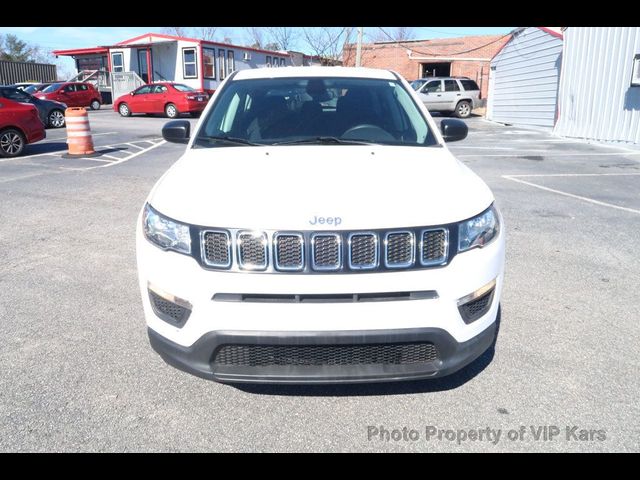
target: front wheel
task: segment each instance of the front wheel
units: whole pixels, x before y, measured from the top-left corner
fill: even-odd
[[[96,99],[94,99],[90,104],[90,108],[93,110],[99,110],[101,105],[99,101]]]
[[[462,100],[458,103],[456,107],[455,114],[458,118],[468,118],[471,114],[472,109],[470,103],[467,101]]]
[[[165,113],[167,117],[172,119],[176,118],[179,114],[179,112],[177,108],[174,104],[170,103],[166,105],[165,109]]]
[[[60,128],[65,126],[65,120],[64,113],[60,110],[53,110],[48,117],[48,126],[55,128]]]
[[[10,128],[0,132],[0,157],[14,157],[20,154],[24,149],[26,141],[23,135],[20,131]]]
[[[127,104],[125,103],[121,103],[118,108],[118,110],[119,114],[123,117],[129,117],[131,114],[131,112]]]

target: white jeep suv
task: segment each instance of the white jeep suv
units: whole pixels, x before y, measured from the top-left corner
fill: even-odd
[[[218,89],[191,134],[188,120],[169,121],[163,129],[165,140],[188,144],[184,154],[155,185],[139,215],[137,230],[137,255],[140,287],[151,346],[171,365],[196,375],[223,382],[304,383],[368,382],[426,378],[451,374],[474,360],[492,345],[496,337],[500,294],[503,281],[505,244],[501,218],[487,184],[452,155],[444,142],[463,139],[468,131],[462,120],[443,119],[440,132],[415,91],[399,75],[387,70],[333,67],[295,67],[279,69],[255,69],[233,72]]]

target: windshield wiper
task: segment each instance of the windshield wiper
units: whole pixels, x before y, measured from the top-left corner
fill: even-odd
[[[279,142],[274,143],[271,145],[283,145],[306,144],[331,144],[354,145],[372,145],[375,143],[362,140],[341,139],[336,137],[330,136],[316,136],[318,137],[313,137],[295,140]]]
[[[224,136],[200,136],[196,138],[196,142],[208,142],[209,144],[217,142],[222,143],[237,145],[258,146],[264,146],[261,144],[255,143],[238,137]]]

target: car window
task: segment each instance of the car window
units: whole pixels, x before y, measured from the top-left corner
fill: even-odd
[[[418,90],[427,82],[424,80],[416,80],[412,82],[410,84],[414,90]]]
[[[11,100],[19,102],[28,102],[31,100],[31,96],[22,91],[18,89],[11,89],[10,88],[1,90],[2,96]]]
[[[49,93],[57,91],[63,84],[61,83],[53,83],[41,91],[44,93]]]
[[[32,85],[25,88],[24,91],[31,94],[37,93],[39,90],[39,85]]]
[[[427,83],[424,87],[422,91],[431,93],[436,92],[442,92],[442,87],[441,82],[442,81],[439,80],[435,81],[431,81]]]
[[[67,92],[75,92],[76,90],[76,86],[73,84],[69,84],[64,87],[64,91]]]
[[[79,91],[87,91],[88,89],[87,85],[85,84],[76,84],[76,90]]]
[[[209,146],[208,138],[224,136],[260,144],[274,144],[326,138],[352,140],[391,145],[435,145],[436,140],[419,108],[401,82],[376,79],[346,78],[272,78],[239,80],[230,83],[221,91],[215,105],[204,120],[197,138],[196,146]]]
[[[468,80],[464,79],[466,80],[460,80],[460,82],[465,90],[479,90],[479,88],[476,82],[472,80]]]
[[[446,92],[455,91],[460,91],[460,89],[456,80],[445,80],[444,82],[445,86],[445,90]]]
[[[146,85],[133,92],[137,95],[142,94],[147,94],[151,92],[152,86],[148,85]]]
[[[195,89],[189,86],[182,84],[173,84],[173,87],[177,90],[181,92],[190,92],[195,91]]]

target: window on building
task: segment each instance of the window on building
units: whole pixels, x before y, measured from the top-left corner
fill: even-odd
[[[640,54],[636,54],[638,55],[635,55],[634,60],[632,74],[631,86],[640,86]]]
[[[216,76],[215,69],[215,49],[211,48],[203,48],[203,63],[204,79],[211,79],[215,80]]]
[[[197,78],[197,69],[196,48],[183,48],[183,78]]]
[[[235,56],[234,51],[228,49],[227,54],[227,74],[231,74],[235,69]]]
[[[283,67],[286,65],[286,59],[282,58],[280,60],[280,66]]]
[[[219,80],[223,80],[226,76],[226,72],[225,67],[226,64],[225,59],[225,50],[221,49],[218,50]]]
[[[272,57],[270,56],[266,56],[266,65],[267,67],[271,67]]]
[[[123,55],[121,52],[117,52],[112,54],[112,71],[115,72],[123,72],[124,70]]]
[[[456,80],[446,80],[444,81],[445,85],[445,92],[457,91],[461,91]]]

